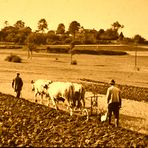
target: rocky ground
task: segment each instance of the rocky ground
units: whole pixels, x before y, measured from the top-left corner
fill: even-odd
[[[101,123],[99,116],[95,117],[92,116],[89,121],[85,122],[84,117],[75,115],[70,117],[68,113],[63,111],[56,111],[53,109],[43,105],[33,103],[25,99],[18,99],[10,95],[7,95],[0,93],[0,147],[24,147],[22,146],[29,147],[136,147],[140,146],[144,147],[148,147],[148,135],[141,134],[137,132],[135,132],[122,128],[123,127],[115,128],[114,126],[110,126],[106,123]]]

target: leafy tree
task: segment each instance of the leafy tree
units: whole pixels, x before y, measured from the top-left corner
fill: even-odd
[[[64,34],[65,32],[65,25],[62,23],[61,22],[58,26],[57,31],[56,29],[56,34]]]
[[[44,44],[46,44],[46,35],[42,33],[39,33],[34,32],[30,33],[26,40],[26,44],[32,43],[39,46],[39,45]]]
[[[4,21],[4,26],[6,27],[10,26],[9,25],[8,21]]]
[[[26,45],[28,52],[28,58],[32,58],[33,50],[35,50],[37,46],[38,42],[37,41],[37,33],[32,32],[32,33],[29,34],[26,40]]]
[[[25,43],[27,44],[32,43],[36,44],[36,33],[33,32],[29,34],[27,38]]]
[[[84,37],[83,42],[86,44],[96,43],[97,33],[98,32],[94,29],[84,29]]]
[[[113,30],[117,30],[117,32],[120,28],[124,28],[124,25],[122,25],[117,21],[112,24]]]
[[[122,32],[121,32],[118,39],[121,40],[123,40],[124,36]]]
[[[16,33],[16,38],[15,42],[21,44],[25,44],[25,42],[28,36],[32,31],[30,27],[25,27],[23,28],[18,30],[17,35]]]
[[[48,30],[47,37],[47,41],[49,44],[54,43],[54,44],[59,41],[59,36],[56,35],[55,31],[51,30],[49,32]]]
[[[78,31],[80,27],[80,23],[79,23],[76,21],[72,21],[69,26],[69,30],[68,28],[70,34],[71,33],[73,36],[75,40],[75,35],[77,31]]]
[[[3,41],[3,33],[4,32],[0,31],[0,41]]]
[[[49,30],[47,33],[47,35],[50,35],[48,36],[52,35],[56,35],[55,31],[54,30]]]
[[[135,35],[133,39],[135,43],[144,43],[145,39],[141,36],[138,34],[136,35]]]
[[[25,27],[25,23],[22,21],[21,20],[17,21],[13,26],[8,26],[7,23],[9,22],[5,21],[6,25],[1,31],[1,40],[5,41],[18,43],[24,44],[24,42],[26,39],[28,35],[31,31],[31,28],[29,27]]]
[[[44,19],[40,19],[38,23],[38,30],[42,32],[42,34],[45,30],[46,28],[48,31],[48,26],[47,21],[43,18]]]
[[[23,20],[18,20],[14,25],[15,28],[20,29],[24,28],[25,26],[25,22],[21,21]]]
[[[97,38],[99,41],[101,38],[101,37],[104,33],[105,32],[104,29],[100,29],[97,33],[96,39]]]
[[[8,27],[4,27],[1,31],[1,37],[2,41],[5,41],[8,42],[6,41],[10,42],[14,42],[16,37],[17,32],[15,27],[11,26],[6,26]]]
[[[108,40],[114,40],[118,39],[118,35],[119,37],[117,30],[109,29],[108,29],[101,35],[101,39]]]

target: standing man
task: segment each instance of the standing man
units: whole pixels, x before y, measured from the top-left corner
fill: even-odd
[[[109,124],[111,124],[111,122],[112,112],[113,112],[115,119],[115,127],[118,127],[119,123],[119,110],[121,107],[121,97],[120,93],[121,95],[120,89],[115,86],[115,81],[113,80],[111,80],[110,85],[111,85],[107,90],[107,95],[106,93],[108,108],[108,114],[109,120]]]
[[[12,84],[12,88],[14,88],[14,90],[16,93],[16,97],[19,98],[20,98],[20,96],[23,84],[22,78],[20,78],[20,74],[18,72],[17,75],[15,79],[13,79]]]

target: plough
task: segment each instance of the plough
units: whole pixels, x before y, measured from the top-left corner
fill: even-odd
[[[77,110],[72,110],[70,107],[70,115],[72,115],[74,111],[74,114],[77,114],[81,116],[86,117],[86,121],[88,121],[91,115],[97,115],[99,113],[98,106],[98,100],[99,96],[98,95],[94,95],[92,96],[87,97],[86,96],[85,101],[86,99],[91,101],[89,102],[90,106],[87,105],[87,107],[83,107]]]

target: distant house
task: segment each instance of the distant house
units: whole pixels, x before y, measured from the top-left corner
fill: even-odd
[[[87,43],[91,42],[89,43],[95,43],[96,42],[97,32],[95,29],[84,29],[82,26],[76,34],[75,38],[80,40],[84,42],[89,42]]]

